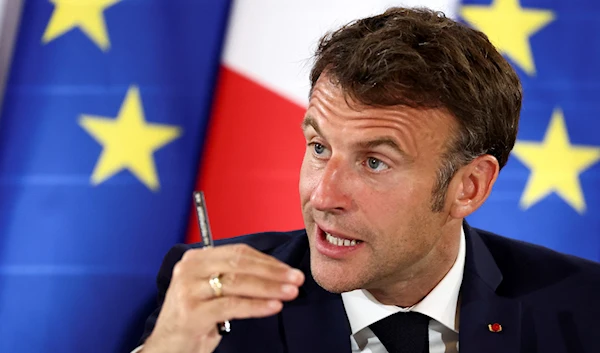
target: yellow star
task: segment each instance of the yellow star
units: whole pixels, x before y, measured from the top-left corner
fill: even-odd
[[[471,5],[462,7],[461,16],[473,27],[485,33],[493,44],[519,66],[529,75],[535,75],[536,70],[529,41],[530,37],[554,19],[553,11],[521,8],[519,0],[493,0],[491,6]]]
[[[585,212],[586,206],[578,175],[600,160],[600,147],[574,145],[570,143],[562,111],[555,108],[543,141],[541,143],[517,141],[512,153],[527,166],[532,170],[520,202],[522,208],[527,209],[554,191],[572,207],[580,213]]]
[[[50,0],[55,6],[54,10],[42,38],[42,42],[45,44],[60,36],[73,28],[78,27],[99,47],[105,52],[110,46],[103,14],[105,9],[120,1],[121,0]]]
[[[103,146],[103,150],[95,166],[91,179],[92,185],[98,185],[123,169],[127,169],[151,190],[155,191],[160,187],[152,153],[181,135],[180,128],[170,125],[147,123],[144,119],[144,114],[139,92],[137,86],[131,86],[128,91],[116,119],[89,115],[82,115],[79,121],[80,126],[84,129]]]

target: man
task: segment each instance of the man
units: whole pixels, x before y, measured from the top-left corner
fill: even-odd
[[[600,267],[594,263],[470,228],[464,219],[484,203],[515,142],[522,97],[518,76],[483,34],[429,10],[393,8],[380,15],[356,21],[321,39],[311,77],[312,89],[302,128],[307,144],[299,181],[305,230],[286,233],[263,233],[225,240],[216,248],[202,249],[200,244],[176,246],[167,254],[158,276],[160,306],[148,320],[143,340],[142,352],[419,352],[600,352],[600,343],[596,340]],[[232,333],[220,337],[216,325],[231,319]]]

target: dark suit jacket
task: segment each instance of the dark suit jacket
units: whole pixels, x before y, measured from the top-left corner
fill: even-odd
[[[558,253],[542,247],[510,239],[472,228],[465,224],[466,244],[466,261],[461,293],[459,319],[459,348],[461,353],[509,353],[560,352],[600,353],[600,264]],[[223,338],[216,352],[240,353],[245,352],[327,353],[350,352],[350,328],[340,295],[327,292],[317,285],[311,277],[307,235],[304,230],[283,233],[263,233],[222,240],[218,244],[245,243],[303,271],[307,277],[297,299],[286,304],[279,314],[264,319],[232,320],[232,333]],[[151,333],[171,277],[172,268],[187,250],[201,245],[176,245],[166,256],[157,278],[159,293],[159,307],[147,320],[145,332],[140,343]],[[489,323],[500,323],[504,329],[494,334],[488,328]]]

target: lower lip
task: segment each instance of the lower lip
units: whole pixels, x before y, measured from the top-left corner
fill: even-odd
[[[316,248],[319,253],[328,257],[337,259],[341,259],[348,256],[353,252],[358,250],[364,245],[362,242],[355,245],[347,246],[340,246],[329,243],[326,239],[325,233],[317,227],[316,232]]]

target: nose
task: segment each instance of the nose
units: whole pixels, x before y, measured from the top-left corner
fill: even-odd
[[[343,160],[330,158],[326,165],[321,171],[320,177],[311,195],[310,200],[312,205],[316,210],[333,213],[339,213],[347,210],[351,207],[352,201],[349,191],[350,177],[350,171],[345,169]]]

